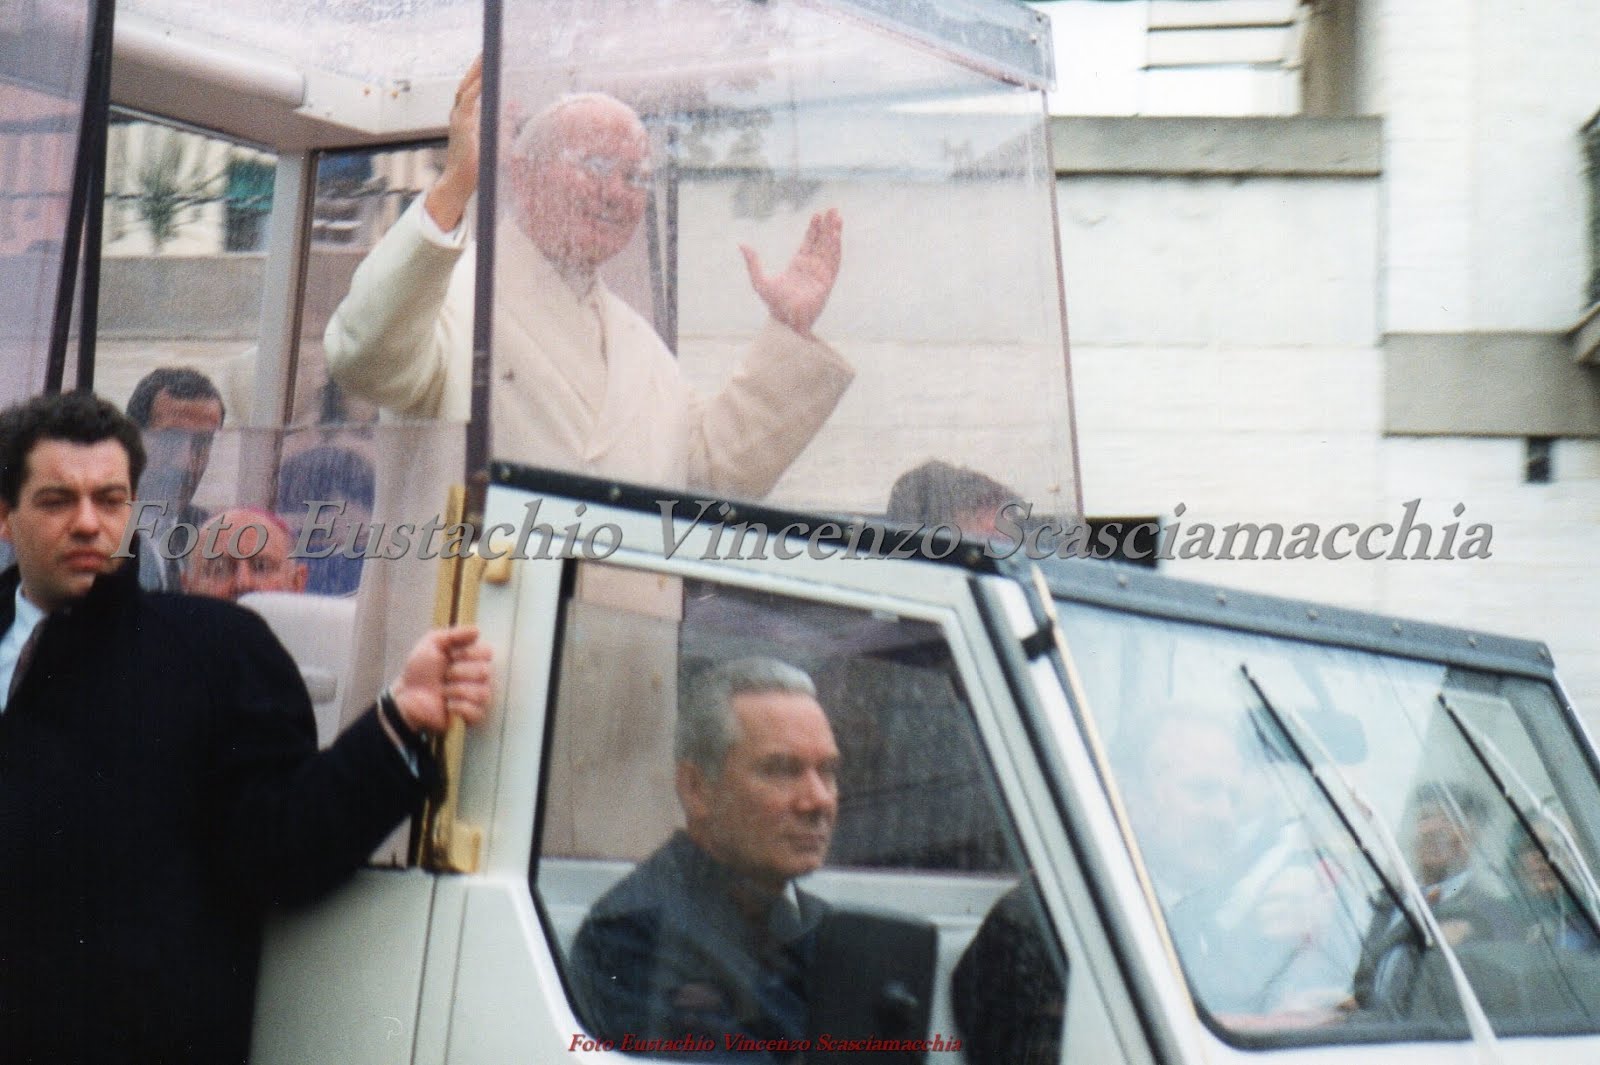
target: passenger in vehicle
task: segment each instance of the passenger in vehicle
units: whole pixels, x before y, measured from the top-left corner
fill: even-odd
[[[996,526],[1002,508],[1021,499],[1020,494],[981,472],[930,459],[903,474],[893,483],[887,505],[887,519],[898,523],[931,527],[941,524],[955,525],[964,537],[986,544],[999,536]]]
[[[1221,721],[1191,712],[1173,709],[1156,716],[1147,734],[1125,744],[1122,760],[1124,786],[1130,818],[1157,897],[1171,918],[1179,907],[1191,903],[1201,908],[1215,904],[1238,851],[1239,787],[1245,767],[1236,737]]]
[[[116,556],[145,457],[138,429],[112,405],[85,392],[39,397],[0,413],[0,532],[14,547],[18,561],[0,580],[0,872],[0,1058],[60,1065],[118,1061],[197,1065],[246,1060],[264,913],[273,907],[308,901],[345,879],[425,794],[436,771],[423,733],[482,718],[489,696],[489,651],[471,628],[434,631],[416,644],[388,692],[325,751],[317,752],[311,704],[294,664],[260,618],[231,604],[192,596],[145,594],[133,565]]]
[[[1523,831],[1515,831],[1511,847],[1510,866],[1526,897],[1533,918],[1524,924],[1522,937],[1527,943],[1548,945],[1560,951],[1600,952],[1600,937],[1591,921],[1545,856],[1547,851],[1561,860],[1569,855],[1563,836],[1549,820],[1535,824],[1538,841]],[[1568,882],[1574,890],[1582,891],[1581,881],[1569,876]]]
[[[1065,1010],[1065,977],[1047,950],[1049,934],[1043,923],[1043,909],[1035,881],[1031,876],[1009,891],[993,906],[952,972],[951,1007],[963,1040],[963,1052],[969,1065],[1058,1065],[1060,1058]]]
[[[771,316],[743,367],[721,393],[704,401],[684,381],[674,356],[643,317],[609,290],[597,271],[629,244],[644,214],[652,178],[648,136],[636,112],[618,100],[595,92],[559,97],[508,138],[508,188],[497,238],[492,423],[494,456],[654,484],[692,487],[748,497],[764,496],[827,419],[854,375],[850,365],[811,332],[825,307],[840,267],[842,223],[836,209],[815,213],[800,247],[784,272],[768,276],[751,248],[742,249],[752,286]],[[346,390],[405,416],[465,420],[469,417],[474,260],[464,255],[466,210],[477,184],[481,59],[461,81],[451,115],[447,160],[440,178],[380,241],[360,267],[324,335],[330,373]]]
[[[305,590],[313,594],[340,596],[354,594],[358,589],[364,558],[348,556],[360,553],[366,546],[365,538],[357,533],[371,520],[375,497],[375,474],[371,461],[350,447],[324,443],[286,458],[279,472],[276,509],[296,535],[313,516],[308,508],[319,501],[339,504],[338,512],[318,512],[318,527],[307,536],[305,564],[308,572]]]
[[[810,677],[794,667],[773,659],[748,657],[711,669],[680,708],[675,739],[677,792],[687,825],[595,903],[577,933],[567,971],[579,1015],[595,1036],[615,1041],[621,1049],[683,1055],[671,1040],[709,1039],[721,1051],[726,1037],[798,1041],[807,1037],[810,1011],[805,985],[815,946],[814,933],[827,905],[794,884],[824,862],[837,814],[838,748]],[[793,1059],[781,1046],[769,1058]]]
[[[140,568],[141,584],[149,590],[180,590],[183,566],[178,558],[166,558],[153,549],[180,523],[197,528],[208,516],[192,500],[208,467],[213,437],[223,424],[226,411],[219,391],[206,375],[188,368],[166,367],[151,372],[138,382],[129,399],[125,412],[142,431],[149,462],[138,486],[138,500],[165,502],[165,510],[148,525],[153,532],[144,544]]]
[[[1235,901],[1251,855],[1240,830],[1252,795],[1258,794],[1259,763],[1246,760],[1236,734],[1223,719],[1183,707],[1167,707],[1131,727],[1142,724],[1151,731],[1123,741],[1119,759],[1129,816],[1155,895],[1162,908],[1166,924],[1196,995],[1209,1008],[1233,1001],[1241,938],[1248,930],[1226,924],[1219,918]]]
[[[1480,841],[1490,810],[1483,796],[1458,783],[1431,781],[1417,788],[1409,799],[1413,872],[1446,941],[1454,948],[1481,942],[1513,940],[1518,937],[1518,922],[1501,885],[1479,862]],[[1364,940],[1362,957],[1355,976],[1354,991],[1358,1005],[1404,1010],[1410,1003],[1422,956],[1412,927],[1386,894],[1376,903],[1374,916]]]
[[[274,513],[255,507],[232,507],[221,512],[201,527],[198,547],[188,555],[184,576],[184,591],[193,594],[235,600],[250,592],[265,591],[303,592],[307,586],[307,564],[290,557],[295,543],[288,526]]]

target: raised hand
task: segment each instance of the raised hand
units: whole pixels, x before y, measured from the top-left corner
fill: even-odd
[[[771,277],[763,271],[757,253],[747,245],[740,245],[754,290],[766,305],[774,318],[803,336],[811,337],[813,325],[824,310],[839,272],[842,253],[842,219],[836,208],[812,215],[806,235],[784,271]]]
[[[439,227],[446,232],[454,230],[461,223],[467,204],[477,187],[479,163],[480,117],[482,90],[482,59],[481,54],[469,67],[458,86],[449,119],[448,142],[444,170],[426,196],[425,208]]]

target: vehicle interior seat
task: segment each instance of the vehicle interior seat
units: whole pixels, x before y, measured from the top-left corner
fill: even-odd
[[[319,747],[326,747],[338,733],[341,702],[349,679],[356,607],[356,597],[339,597],[287,592],[268,591],[245,594],[238,602],[261,615],[296,662],[312,700]]]

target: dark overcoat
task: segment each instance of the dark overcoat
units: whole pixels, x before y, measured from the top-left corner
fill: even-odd
[[[134,564],[97,581],[85,598],[42,621],[36,646],[0,719],[0,1059],[11,1065],[110,1062],[227,1065],[247,1058],[263,916],[267,908],[309,901],[350,874],[413,807],[433,769],[413,772],[371,710],[319,755],[310,702],[295,664],[259,617],[229,602],[139,590]],[[0,577],[0,633],[12,625],[16,568]]]

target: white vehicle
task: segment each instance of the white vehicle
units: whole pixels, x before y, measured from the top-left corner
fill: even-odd
[[[1600,1057],[1600,766],[1541,645],[1188,584],[1101,560],[1028,556],[1000,538],[958,540],[959,499],[930,505],[937,530],[883,520],[896,482],[931,459],[984,477],[1032,504],[1029,522],[1079,518],[1050,153],[1042,94],[1052,75],[1044,19],[1010,0],[571,0],[340,5],[268,0],[245,11],[160,0],[101,4],[35,0],[21,34],[0,26],[0,161],[13,227],[0,233],[0,266],[22,296],[0,309],[5,397],[79,383],[124,400],[147,370],[176,363],[213,376],[229,412],[222,432],[177,440],[174,462],[199,510],[251,503],[284,514],[312,562],[310,594],[253,597],[302,665],[326,736],[370,702],[400,652],[433,617],[475,618],[496,650],[499,698],[487,727],[443,743],[448,788],[395,846],[329,900],[272,919],[260,981],[254,1061],[479,1065],[627,1060],[635,1047],[595,1032],[570,995],[569,954],[589,907],[674,829],[671,726],[679,695],[708,664],[746,655],[781,657],[813,675],[841,748],[840,812],[828,863],[804,885],[835,905],[815,948],[808,1060],[1147,1062],[1590,1062]],[[814,213],[836,207],[845,218],[845,266],[816,330],[855,370],[843,400],[761,500],[495,455],[488,412],[517,369],[492,304],[520,293],[499,238],[521,219],[507,146],[561,93],[600,90],[628,102],[647,129],[655,164],[639,232],[603,277],[655,329],[695,387],[716,395],[764,325],[736,246],[780,262]],[[392,422],[328,383],[320,336],[363,253],[435,176],[456,80],[482,48],[487,76],[476,248],[473,418]],[[957,1025],[953,973],[998,905],[1010,923],[976,990],[991,1033]],[[74,247],[87,231],[87,307],[77,339],[69,327]],[[472,558],[436,561],[459,520],[480,535]],[[185,555],[182,522],[147,528],[166,554]],[[440,516],[443,488],[473,474],[461,513]]]

